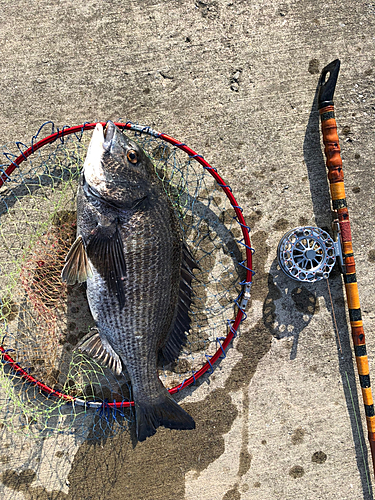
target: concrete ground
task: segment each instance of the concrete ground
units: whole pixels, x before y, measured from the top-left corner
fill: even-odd
[[[55,1],[1,1],[0,37],[1,142],[28,141],[44,121],[53,120],[58,126],[118,118],[152,126],[185,142],[217,168],[235,194],[252,229],[255,274],[252,299],[241,335],[209,385],[209,379],[181,400],[198,425],[192,433],[163,430],[134,449],[126,432],[99,445],[61,434],[42,441],[16,437],[4,427],[2,438],[0,496],[5,499],[75,499],[252,500],[355,500],[372,498],[373,474],[367,443],[363,406],[352,356],[340,274],[334,272],[330,282],[342,353],[336,340],[327,283],[300,286],[279,273],[276,263],[276,248],[284,232],[300,225],[330,226],[329,195],[319,133],[319,122],[314,99],[320,70],[336,57],[342,64],[334,100],[344,166],[347,198],[350,212],[357,272],[370,364],[374,366],[375,332],[374,292],[375,240],[373,225],[375,205],[374,152],[375,4],[367,1],[339,0],[324,3],[308,0],[277,2],[266,0],[221,0]]]

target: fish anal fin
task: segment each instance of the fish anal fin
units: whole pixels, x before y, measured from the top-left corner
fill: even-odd
[[[88,277],[92,277],[92,270],[85,248],[82,237],[78,236],[69,251],[65,259],[65,264],[61,274],[61,279],[69,285],[74,285],[77,281],[81,283],[86,281]]]
[[[78,349],[97,361],[103,366],[110,368],[116,375],[120,375],[123,369],[121,360],[118,354],[114,350],[107,340],[101,338],[97,330],[93,330],[97,333],[91,332],[83,338],[81,343],[79,344]]]

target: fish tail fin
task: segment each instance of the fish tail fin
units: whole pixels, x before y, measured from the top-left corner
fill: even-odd
[[[175,402],[169,394],[166,394],[164,398],[155,403],[148,402],[146,403],[135,401],[136,423],[136,432],[138,441],[143,441],[147,438],[155,434],[158,427],[162,426],[173,429],[186,430],[190,430],[195,428],[195,423],[192,417]]]

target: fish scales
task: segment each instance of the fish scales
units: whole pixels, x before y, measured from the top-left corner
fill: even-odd
[[[88,279],[89,300],[98,326],[105,335],[107,331],[115,332],[112,345],[116,352],[121,353],[132,380],[134,390],[139,384],[139,391],[149,382],[148,366],[156,366],[157,346],[162,344],[168,332],[165,312],[169,309],[172,292],[176,287],[170,277],[174,274],[173,267],[180,268],[181,255],[177,260],[173,254],[173,237],[169,229],[170,225],[168,219],[172,216],[159,201],[145,212],[132,214],[124,226],[132,230],[121,230],[127,267],[123,282],[125,291],[125,305],[123,310],[120,309],[117,297],[110,295],[108,288],[98,272],[94,272],[93,287]],[[96,299],[96,288],[100,284],[103,298],[100,303]],[[131,342],[123,343],[124,336],[133,338]],[[147,342],[143,341],[146,334]],[[158,336],[157,332],[164,332]]]
[[[88,150],[77,196],[77,239],[67,256],[61,278],[71,284],[77,281],[87,281],[87,295],[90,308],[96,323],[98,333],[90,334],[79,348],[120,374],[126,368],[131,380],[135,405],[137,438],[143,440],[156,432],[156,428],[161,425],[178,429],[191,429],[195,427],[194,421],[172,398],[158,377],[157,362],[161,351],[165,351],[167,360],[174,356],[185,339],[181,336],[189,327],[188,311],[179,304],[179,290],[184,258],[183,242],[179,222],[172,205],[150,161],[139,147],[125,136],[112,122],[108,122],[104,131],[101,124],[97,124]],[[184,329],[174,323],[183,310]]]

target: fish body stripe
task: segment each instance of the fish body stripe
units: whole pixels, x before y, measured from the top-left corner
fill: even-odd
[[[361,388],[370,388],[371,384],[370,383],[370,377],[367,373],[367,375],[359,375],[359,377]]]
[[[357,282],[356,273],[351,273],[353,274],[345,274],[344,276],[344,280],[345,284],[348,284]]]
[[[350,322],[356,322],[362,320],[361,313],[361,309],[359,308],[357,309],[349,309],[349,312]]]

